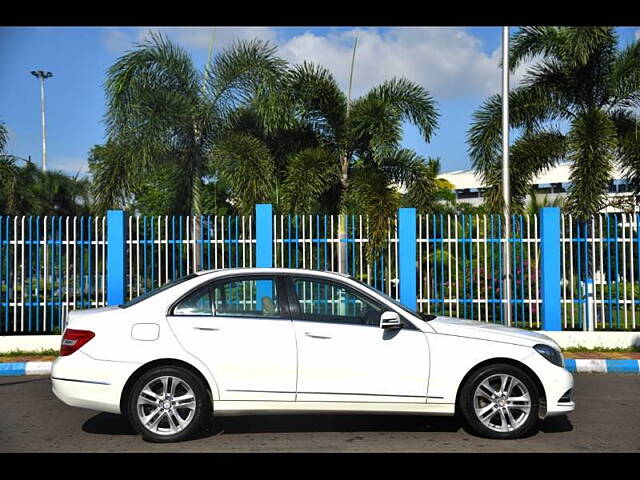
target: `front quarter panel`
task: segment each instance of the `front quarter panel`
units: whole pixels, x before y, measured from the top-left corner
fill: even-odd
[[[456,395],[461,382],[467,373],[478,364],[494,358],[506,358],[522,362],[525,358],[531,354],[531,348],[518,345],[450,335],[426,333],[431,351],[431,367],[427,403],[434,403],[455,404]]]

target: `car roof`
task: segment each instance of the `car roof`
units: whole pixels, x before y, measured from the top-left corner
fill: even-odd
[[[330,275],[335,275],[354,280],[354,276],[339,272],[322,270],[306,269],[283,268],[263,267],[252,267],[248,268],[244,267],[242,268],[212,269],[195,272],[196,275],[203,275],[219,273],[245,273],[249,274],[254,273],[272,273],[295,274],[318,274],[318,273]]]

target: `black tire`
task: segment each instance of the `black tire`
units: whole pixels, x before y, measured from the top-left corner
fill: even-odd
[[[467,379],[460,394],[459,403],[460,410],[468,427],[479,436],[495,439],[511,439],[518,438],[528,435],[537,426],[540,401],[537,387],[528,374],[516,367],[506,364],[492,364],[481,368]],[[528,391],[530,400],[530,409],[527,417],[519,417],[525,413],[520,410],[512,411],[516,420],[517,427],[506,431],[497,431],[483,423],[476,412],[474,402],[475,393],[481,383],[488,379],[490,383],[498,382],[500,377],[493,377],[502,374],[509,375],[520,381]],[[501,413],[497,411],[492,415],[488,415],[485,420],[490,416],[488,423],[497,429],[502,423]],[[483,405],[478,404],[479,407],[491,405],[490,400],[486,399],[477,399],[478,402],[482,401],[487,402]],[[520,386],[516,386],[513,393],[520,393]],[[523,422],[518,425],[518,421]]]
[[[210,421],[212,413],[211,399],[202,381],[190,371],[182,367],[174,366],[161,366],[144,373],[135,383],[131,389],[127,401],[127,413],[130,421],[134,428],[147,441],[160,443],[177,442],[191,438],[201,431],[204,426]],[[155,389],[161,391],[161,382],[160,377],[173,377],[179,379],[182,383],[172,380],[169,384],[176,383],[176,397],[188,393],[185,384],[190,388],[195,398],[195,409],[181,408],[176,405],[173,410],[162,410],[162,406],[153,419],[165,416],[158,423],[158,429],[164,429],[166,433],[158,433],[145,426],[139,416],[138,399],[145,386],[151,384],[153,393],[157,393]],[[179,415],[182,421],[188,420],[187,424],[183,426],[175,433],[170,433],[169,414],[174,424],[179,424],[175,415]],[[150,405],[141,406],[143,414],[151,413],[158,408]]]

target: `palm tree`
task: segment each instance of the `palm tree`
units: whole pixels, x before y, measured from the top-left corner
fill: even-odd
[[[88,213],[89,197],[89,181],[76,175],[72,177],[58,171],[51,171],[44,172],[31,162],[6,152],[6,146],[8,139],[8,132],[4,123],[0,123],[0,212],[11,215],[80,215]],[[25,160],[25,164],[20,166],[16,164],[17,160]]]
[[[149,39],[139,44],[120,58],[108,71],[105,87],[108,101],[106,117],[108,148],[93,165],[96,203],[94,208],[99,211],[124,205],[130,200],[133,192],[146,181],[155,170],[166,167],[179,172],[174,178],[176,213],[201,213],[200,195],[203,177],[207,175],[207,160],[232,112],[240,106],[247,103],[258,86],[272,84],[283,70],[285,63],[273,55],[275,49],[263,41],[240,42],[223,52],[202,72],[197,70],[187,52],[161,35],[152,33]]]
[[[438,189],[433,171],[424,159],[411,150],[400,148],[403,122],[408,121],[417,126],[427,143],[437,125],[438,114],[434,100],[425,88],[405,79],[391,79],[372,89],[363,96],[351,102],[338,86],[337,82],[328,70],[318,65],[306,62],[288,68],[278,83],[257,91],[254,107],[259,122],[267,135],[277,135],[284,131],[296,131],[305,136],[306,144],[290,153],[281,164],[281,210],[293,213],[310,213],[319,208],[329,213],[345,214],[355,210],[368,216],[369,222],[368,255],[378,250],[384,243],[389,219],[402,202],[398,186],[405,188],[407,202],[424,212],[434,206],[434,192]],[[273,167],[265,164],[264,171],[272,171]]]
[[[15,163],[15,158],[10,154],[6,152],[6,145],[8,141],[8,131],[5,124],[0,122],[0,205],[2,205],[2,209],[8,213],[12,213],[16,209],[17,203],[16,193],[17,189],[17,174],[18,168]]]
[[[512,35],[509,66],[512,71],[529,58],[535,59],[519,86],[510,92],[510,127],[519,129],[520,135],[511,148],[510,175],[513,211],[522,211],[532,178],[563,160],[571,161],[571,185],[567,201],[568,210],[580,218],[586,218],[596,213],[604,206],[614,164],[618,162],[629,178],[636,192],[640,193],[640,148],[634,128],[638,119],[631,110],[640,106],[640,41],[619,50],[617,33],[613,27],[524,27]],[[501,95],[495,95],[487,99],[475,115],[467,137],[474,168],[478,170],[487,188],[485,197],[489,210],[503,212],[501,185]],[[555,122],[568,122],[568,132],[563,133]]]

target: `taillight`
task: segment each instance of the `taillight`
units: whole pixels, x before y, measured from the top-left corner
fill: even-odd
[[[70,355],[83,346],[95,336],[94,332],[86,330],[82,330],[66,329],[61,342],[60,356],[66,356]]]

